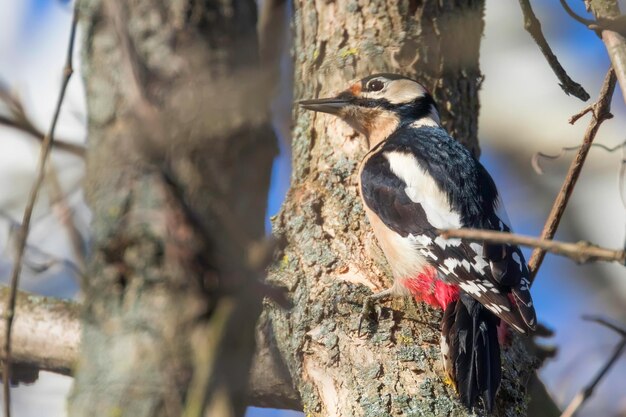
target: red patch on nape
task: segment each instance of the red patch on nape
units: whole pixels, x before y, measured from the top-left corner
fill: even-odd
[[[445,309],[448,304],[458,299],[459,295],[459,286],[447,284],[437,278],[437,273],[435,269],[431,267],[427,267],[415,277],[404,280],[404,285],[415,299],[426,303],[432,306]]]
[[[357,82],[350,87],[349,90],[354,96],[356,96],[360,95],[361,91],[362,91],[361,84],[360,82]]]

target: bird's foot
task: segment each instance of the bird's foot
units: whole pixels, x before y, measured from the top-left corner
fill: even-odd
[[[385,290],[367,297],[364,302],[363,305],[359,321],[358,332],[358,336],[360,336],[362,327],[364,321],[368,321],[375,316],[377,322],[379,320],[382,312],[379,302],[384,299],[392,297],[392,293],[391,289]]]

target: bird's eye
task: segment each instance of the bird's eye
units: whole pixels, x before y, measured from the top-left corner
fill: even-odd
[[[384,84],[381,80],[377,79],[373,79],[375,80],[371,80],[367,85],[367,90],[370,91],[374,92],[375,91],[379,91],[383,89],[384,85]]]

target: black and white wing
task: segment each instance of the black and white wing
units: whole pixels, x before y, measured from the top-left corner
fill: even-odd
[[[530,292],[530,272],[521,249],[517,245],[484,243],[483,248],[486,257],[489,261],[493,277],[500,284],[511,288],[512,297],[522,317],[529,328],[534,329],[536,326],[536,315]],[[488,228],[504,232],[512,232],[512,228],[502,201],[500,197],[494,199],[494,211]]]
[[[391,231],[414,240],[416,249],[433,265],[448,282],[457,284],[461,289],[520,332],[534,329],[535,320],[527,284],[523,284],[522,280],[525,263],[519,249],[509,246],[501,248],[468,242],[458,239],[443,239],[437,234],[437,229],[476,227],[463,222],[464,215],[449,198],[442,180],[432,175],[433,158],[429,156],[428,164],[420,161],[420,154],[414,150],[383,146],[379,151],[368,158],[361,171],[361,188],[363,200],[368,207]],[[492,208],[491,220],[495,222],[498,217]],[[509,297],[512,292],[515,302],[513,306]],[[521,311],[520,304],[529,308]]]

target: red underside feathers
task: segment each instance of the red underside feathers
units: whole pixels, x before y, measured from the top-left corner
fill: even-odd
[[[498,326],[497,325],[498,340],[500,345],[503,346],[509,346],[511,343],[511,339],[508,325],[504,320],[500,320],[500,322]]]
[[[406,279],[403,284],[410,292],[413,297],[418,301],[422,301],[432,306],[439,307],[445,310],[446,306],[459,298],[459,286],[447,284],[437,278],[437,274],[435,269],[429,267],[415,277]]]

